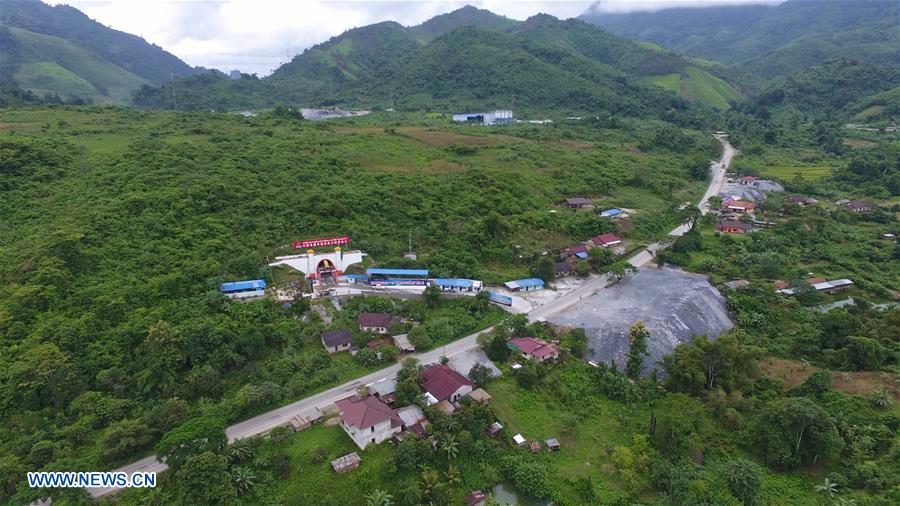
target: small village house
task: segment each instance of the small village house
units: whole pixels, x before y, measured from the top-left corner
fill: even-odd
[[[508,340],[508,348],[519,350],[524,358],[541,362],[558,359],[560,355],[558,346],[540,339],[529,337],[518,337]]]
[[[588,241],[597,247],[610,247],[618,245],[622,243],[622,239],[616,235],[611,233],[605,233],[607,234],[602,234],[593,238]]]
[[[730,220],[724,219],[718,221],[716,225],[716,231],[721,233],[732,234],[741,234],[749,232],[753,230],[753,228],[751,224],[736,220]]]
[[[755,211],[756,205],[754,202],[745,201],[741,200],[727,199],[723,203],[723,208],[730,212],[742,214],[745,213],[752,213]]]
[[[331,461],[331,464],[335,472],[342,473],[355,469],[361,464],[361,457],[355,452],[351,453],[343,456]]]
[[[739,183],[744,185],[748,184],[752,184],[756,179],[754,176],[750,176],[748,175],[741,178],[740,177]]]
[[[431,395],[438,402],[446,400],[454,402],[473,391],[474,385],[466,378],[456,371],[446,365],[436,364],[425,369],[422,374],[423,382],[423,387],[426,393]]]
[[[863,201],[857,200],[850,200],[846,205],[847,208],[854,212],[867,212],[873,209],[872,205]]]
[[[408,334],[400,334],[392,337],[395,346],[402,352],[414,352],[415,348],[409,340]]]
[[[336,402],[341,418],[341,426],[359,448],[364,450],[368,445],[380,443],[392,437],[403,430],[403,422],[393,409],[380,399],[372,395],[368,395],[362,398],[354,395]]]
[[[570,258],[574,257],[582,259],[587,259],[589,256],[589,250],[588,246],[581,244],[577,245],[566,248],[561,251],[561,256],[564,258]]]
[[[528,278],[526,279],[522,279],[511,281],[504,283],[504,286],[511,291],[529,291],[543,289],[544,287],[544,281],[538,278]]]
[[[379,334],[386,334],[390,325],[394,321],[399,321],[399,319],[388,313],[360,313],[358,316],[358,325],[360,330],[366,332],[371,332]]]
[[[554,273],[556,277],[562,277],[570,275],[572,271],[572,267],[570,263],[566,261],[561,261],[554,264]]]
[[[588,199],[580,197],[573,197],[569,198],[566,198],[564,202],[565,207],[574,209],[585,208],[591,206],[591,201]]]
[[[474,292],[478,292],[482,290],[483,285],[482,281],[469,279],[455,278],[437,278],[432,280],[431,284],[437,286],[443,291]]]
[[[231,282],[222,283],[218,290],[227,298],[240,300],[265,296],[266,282],[260,278],[256,280],[251,280]]]
[[[321,340],[326,350],[330,353],[335,353],[348,350],[351,348],[352,342],[352,334],[347,329],[337,329],[322,333]]]

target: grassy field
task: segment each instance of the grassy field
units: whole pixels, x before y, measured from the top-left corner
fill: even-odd
[[[653,76],[646,78],[648,82],[679,94],[684,99],[693,102],[705,104],[720,110],[725,110],[729,108],[729,102],[741,99],[740,93],[723,80],[714,76],[703,70],[695,67],[689,67],[684,72]]]
[[[812,181],[826,177],[831,174],[833,167],[825,166],[766,166],[761,169],[760,173],[764,176],[782,180],[792,180],[799,174],[803,179]]]

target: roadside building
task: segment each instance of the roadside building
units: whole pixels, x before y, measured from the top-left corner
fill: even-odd
[[[358,316],[358,325],[360,330],[364,332],[371,332],[379,334],[386,334],[391,323],[400,319],[388,313],[360,313]]]
[[[590,243],[597,247],[610,247],[622,244],[622,239],[616,235],[611,233],[607,233],[595,237],[589,240]]]
[[[408,338],[408,334],[400,334],[392,337],[395,346],[402,352],[415,352],[415,347],[411,343]]]
[[[585,208],[591,206],[591,201],[588,199],[580,197],[571,197],[565,199],[564,202],[565,207],[574,209]]]
[[[396,380],[392,378],[387,378],[366,386],[368,391],[372,395],[386,403],[391,404],[393,403],[396,390]]]
[[[562,277],[570,275],[572,271],[572,267],[570,263],[566,261],[562,261],[554,263],[554,272],[556,277]]]
[[[343,274],[337,278],[338,283],[359,284],[368,284],[368,277],[363,274]]]
[[[548,343],[544,340],[530,337],[518,337],[508,340],[508,348],[519,350],[524,358],[531,360],[532,359],[542,362],[558,359],[560,354],[557,344]]]
[[[848,289],[854,284],[851,280],[845,278],[829,281],[822,278],[812,278],[805,281],[817,291],[825,293],[832,293]],[[796,288],[788,288],[786,282],[776,283],[777,291],[782,294],[788,296],[794,295],[796,292]]]
[[[429,271],[426,269],[402,269],[380,268],[370,268],[365,272],[371,286],[427,286]]]
[[[330,353],[334,353],[349,350],[352,344],[352,334],[347,329],[338,329],[327,331],[322,333],[321,340],[326,350]]]
[[[569,247],[561,251],[561,256],[565,258],[570,258],[575,257],[581,259],[587,259],[589,256],[589,250],[588,246],[581,244]]]
[[[506,288],[512,291],[529,291],[543,289],[544,287],[544,281],[538,278],[527,278],[507,282],[503,284]]]
[[[723,202],[723,208],[729,212],[742,214],[745,213],[754,213],[756,205],[754,202],[739,200],[730,200],[730,199]]]
[[[423,382],[423,387],[426,393],[431,395],[438,402],[447,400],[451,402],[455,402],[461,397],[467,395],[473,391],[474,385],[466,378],[459,373],[448,366],[440,364],[436,364],[425,369],[422,374]]]
[[[368,445],[380,443],[392,437],[402,431],[403,420],[386,404],[375,396],[369,395],[363,398],[354,395],[336,402],[341,418],[341,426],[359,448],[364,450]]]
[[[443,291],[474,292],[480,292],[483,287],[482,281],[476,280],[457,278],[435,278],[430,283],[438,287]]]
[[[452,114],[452,122],[484,125],[502,125],[512,123],[514,118],[512,110],[496,110],[488,112]]]
[[[730,220],[724,219],[718,221],[716,225],[716,231],[721,233],[732,234],[741,234],[749,232],[753,230],[753,228],[751,224],[736,220]]]
[[[219,288],[220,293],[230,299],[246,299],[265,296],[265,289],[267,285],[265,281],[260,278],[255,280],[251,280],[231,282],[222,283]]]

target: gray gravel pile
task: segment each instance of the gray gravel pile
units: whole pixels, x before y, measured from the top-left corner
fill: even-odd
[[[739,196],[743,201],[759,202],[767,200],[767,192],[784,192],[784,188],[780,184],[773,181],[765,180],[759,180],[746,185],[737,183],[728,183],[723,187],[723,191],[718,194],[720,197],[725,198],[733,196]]]
[[[648,344],[649,357],[645,359],[644,374],[649,373],[655,366],[662,372],[660,364],[664,356],[671,353],[678,344],[690,341],[693,335],[705,334],[713,339],[733,326],[726,311],[724,298],[708,281],[705,276],[687,273],[677,269],[648,267],[617,284],[583,300],[568,310],[548,319],[552,324],[585,328],[588,338],[588,358],[608,363],[615,361],[620,368],[624,365],[629,347],[628,329],[635,321],[642,320],[651,332]]]

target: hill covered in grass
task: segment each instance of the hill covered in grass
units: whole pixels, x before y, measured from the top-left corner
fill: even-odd
[[[173,55],[139,37],[109,28],[92,20],[76,9],[67,5],[50,6],[37,0],[18,0],[0,2],[0,81],[16,82],[23,89],[39,95],[54,94],[65,100],[81,100],[127,104],[132,94],[144,84],[159,85],[173,78],[191,75],[195,70]]]
[[[830,59],[849,58],[877,64],[897,64],[897,49],[900,45],[900,35],[896,29],[898,22],[897,2],[886,0],[791,0],[775,5],[742,5],[675,8],[625,13],[602,12],[597,4],[580,17],[625,38],[649,41],[675,51],[736,66],[764,78],[786,75]]]

